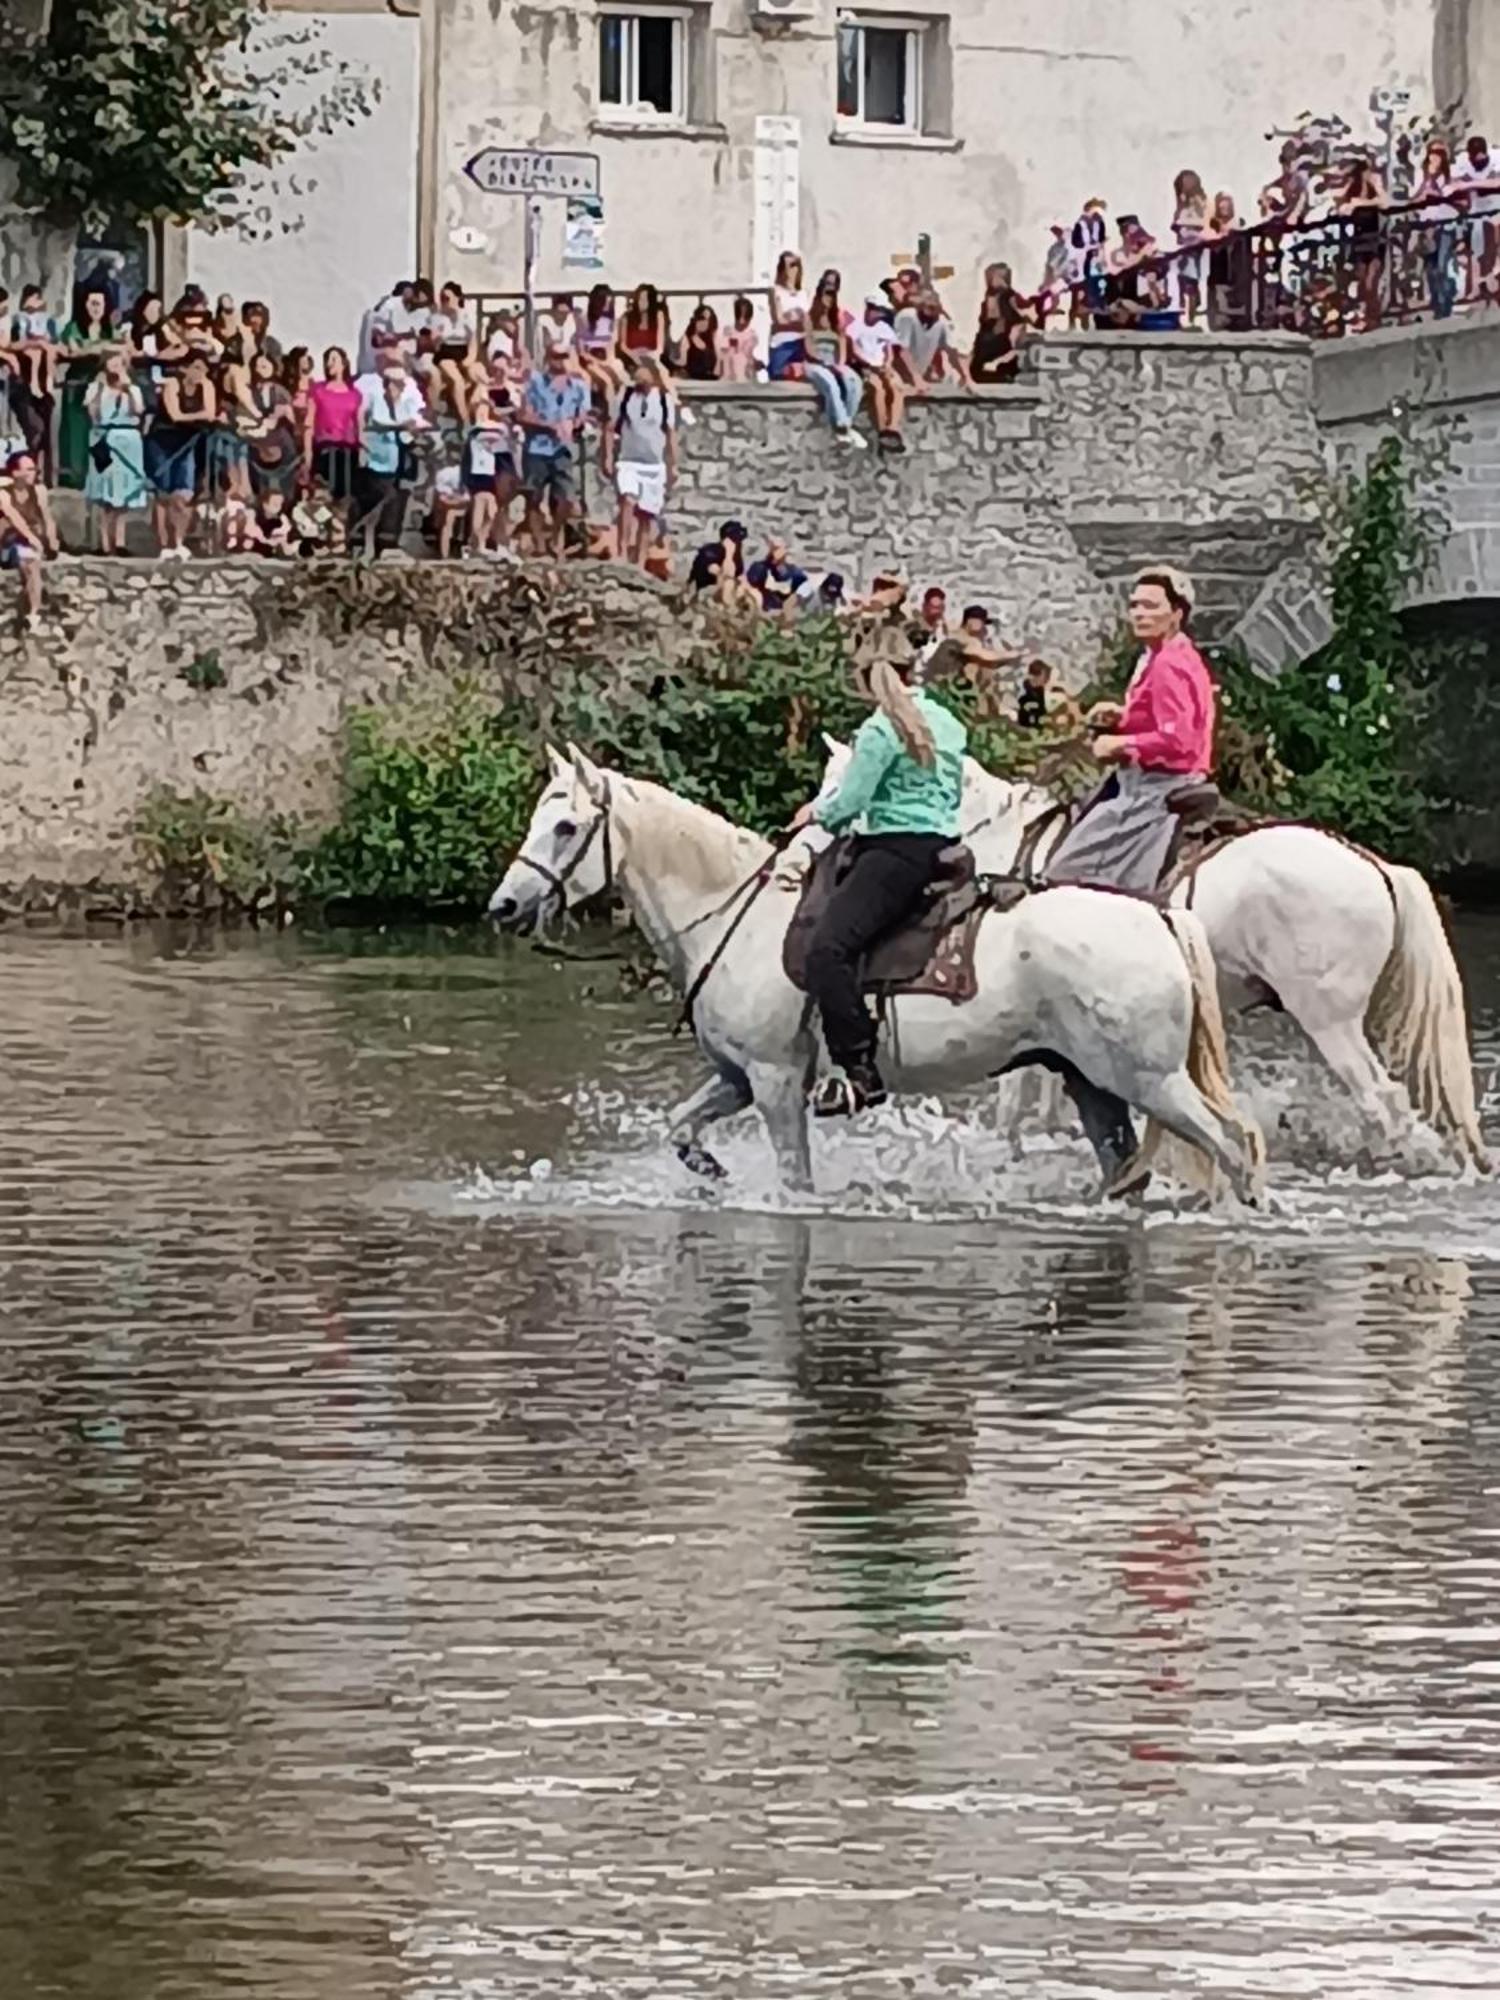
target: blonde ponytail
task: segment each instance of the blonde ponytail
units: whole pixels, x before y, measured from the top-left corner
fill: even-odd
[[[900,671],[889,659],[876,659],[868,668],[868,685],[877,706],[892,724],[908,754],[923,768],[932,769],[936,762],[936,749],[931,730]]]

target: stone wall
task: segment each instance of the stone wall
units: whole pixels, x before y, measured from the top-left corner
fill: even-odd
[[[1236,625],[1267,577],[1308,542],[1323,459],[1311,409],[1311,355],[1304,341],[1270,334],[1243,338],[1079,334],[1051,337],[1029,350],[1027,377],[1019,387],[932,393],[910,405],[907,454],[859,453],[835,444],[810,391],[759,385],[692,386],[673,527],[684,544],[710,536],[725,517],[739,516],[756,536],[783,533],[800,558],[865,583],[879,569],[893,566],[915,583],[942,582],[954,603],[977,598],[995,609],[1006,637],[1052,655],[1075,683],[1092,671],[1101,639],[1118,624],[1124,580],[1148,559],[1178,561],[1200,581],[1206,631],[1220,637]]]
[[[629,571],[575,568],[493,571],[449,565],[382,565],[355,578],[345,566],[314,571],[249,558],[176,567],[66,557],[48,569],[47,617],[42,632],[19,638],[8,621],[0,631],[0,916],[74,909],[98,914],[135,911],[149,883],[135,851],[130,825],[142,801],[156,786],[232,799],[251,819],[279,813],[316,820],[332,816],[344,720],[353,707],[414,693],[463,669],[500,677],[506,692],[535,700],[553,658],[603,662],[629,656],[689,662],[706,635],[663,588]],[[513,635],[500,667],[490,655],[479,668],[466,634],[477,605]],[[358,583],[360,615],[343,616],[344,594]],[[204,687],[205,670],[222,672],[224,685]]]

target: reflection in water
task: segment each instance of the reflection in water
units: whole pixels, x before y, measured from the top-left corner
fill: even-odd
[[[1076,1202],[1088,1165],[1066,1152],[1039,1164],[1070,1208],[1051,1215],[974,1130],[913,1120],[826,1157],[838,1212],[795,1215],[686,1194],[661,1171],[655,1114],[691,1061],[650,1016],[567,968],[467,939],[180,942],[5,939],[7,1132],[0,1158],[0,1677],[0,1995],[78,2000],[792,1996],[1406,1995],[1500,1990],[1500,1672],[1496,1672],[1498,1200],[1489,1190],[1403,1185],[1358,1192],[1288,1170],[1281,1215],[1266,1224],[1104,1214]],[[482,1166],[493,1200],[460,1199]]]

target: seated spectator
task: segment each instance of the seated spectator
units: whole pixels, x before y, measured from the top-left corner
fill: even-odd
[[[620,560],[644,565],[677,470],[678,413],[675,399],[669,392],[660,364],[647,357],[637,363],[633,383],[622,395],[603,439],[603,468],[606,478],[614,477],[618,497],[617,533]]]
[[[328,484],[315,473],[306,492],[297,499],[291,510],[291,523],[297,554],[304,558],[334,553],[335,531],[342,523]]]
[[[941,640],[923,656],[921,670],[924,678],[937,681],[963,676],[984,693],[983,712],[994,714],[999,712],[991,678],[1000,666],[1012,663],[1021,656],[1016,652],[996,644],[993,638],[989,613],[983,605],[971,604],[965,608],[957,630]]]
[[[572,356],[578,351],[579,327],[572,294],[554,294],[547,308],[536,314],[536,340],[538,349],[544,353],[555,351]]]
[[[349,358],[342,348],[330,347],[323,356],[323,378],[312,383],[309,394],[311,405],[312,467],[315,480],[325,486],[334,504],[345,509],[354,496],[358,462],[361,393],[350,379]]]
[[[284,493],[273,486],[261,494],[251,520],[246,540],[250,550],[273,556],[284,556],[292,553],[293,523]]]
[[[849,363],[863,381],[877,433],[877,442],[883,450],[899,452],[906,450],[902,429],[905,407],[905,393],[897,364],[900,358],[897,337],[889,321],[887,302],[883,293],[873,292],[866,297],[863,314],[848,327]]]
[[[805,293],[802,260],[795,251],[783,251],[778,259],[775,278],[771,291],[771,330],[768,349],[768,379],[775,381],[798,378],[806,359],[805,336],[810,301]]]
[[[143,438],[144,396],[132,380],[128,353],[119,351],[105,357],[99,373],[87,391],[85,404],[90,423],[88,467],[84,493],[99,522],[101,554],[124,555],[127,515],[145,508],[147,498]]]
[[[939,296],[931,290],[922,293],[914,305],[904,307],[896,314],[894,325],[896,339],[910,375],[913,388],[920,392],[924,386],[950,379],[962,383],[967,381],[967,373],[954,339],[951,323],[945,318]]]
[[[42,603],[42,566],[46,560],[59,554],[59,540],[45,485],[40,478],[38,462],[34,454],[25,450],[12,454],[0,485],[0,568],[17,570],[21,587],[21,629],[34,631],[40,622]]]
[[[807,579],[806,572],[790,561],[786,542],[773,536],[768,543],[765,556],[748,567],[745,574],[746,583],[755,594],[763,611],[769,615],[778,615],[785,610]]]
[[[586,382],[574,368],[570,351],[556,345],[547,351],[545,366],[532,374],[522,399],[520,419],[524,435],[522,470],[528,532],[534,549],[541,553],[548,545],[559,556],[564,553],[566,526],[577,510],[577,437],[590,413],[590,397]]]
[[[809,576],[795,593],[789,608],[789,615],[798,618],[837,616],[846,604],[844,577],[836,571],[830,571],[818,576]]]
[[[987,268],[985,293],[981,303],[978,329],[970,359],[970,377],[974,383],[993,384],[1015,381],[1019,366],[1019,347],[1028,323],[1012,284],[1010,266],[1000,262]]]
[[[888,300],[889,309],[893,315],[909,307],[914,307],[924,292],[931,289],[918,266],[910,265],[899,268],[893,277],[883,282],[882,289]]]
[[[717,538],[700,546],[695,555],[689,573],[689,582],[694,591],[712,591],[723,601],[729,602],[737,593],[745,577],[744,544],[747,538],[746,526],[736,520],[727,520],[721,526]]]
[[[616,354],[617,320],[613,295],[606,284],[598,284],[591,291],[578,327],[578,347],[579,359],[597,402],[605,412],[609,411],[630,378]]]
[[[830,270],[821,275],[812,299],[804,341],[806,378],[812,383],[838,443],[865,449],[865,441],[853,428],[863,395],[862,379],[848,364],[849,349],[845,326],[849,316],[842,311],[839,298],[840,273]]]
[[[522,388],[531,370],[517,315],[508,309],[498,312],[492,319],[486,338],[485,353],[486,379],[493,398],[498,391]]]
[[[469,371],[477,352],[476,325],[461,286],[451,281],[442,285],[436,311],[432,314],[424,338],[432,359],[429,402],[434,411],[443,401],[460,425],[468,420]]]
[[[711,306],[704,302],[695,309],[688,324],[684,338],[683,373],[690,380],[711,381],[719,379],[720,363],[717,315]]]
[[[737,382],[749,382],[757,379],[761,371],[761,362],[757,351],[754,324],[754,309],[749,297],[737,296],[733,306],[733,326],[720,339],[720,358],[721,380]]]
[[[1108,260],[1103,314],[1096,315],[1096,325],[1104,328],[1139,329],[1146,317],[1160,310],[1163,294],[1150,262],[1158,255],[1156,243],[1135,215],[1127,214],[1118,217],[1119,241]]]
[[[626,370],[632,371],[643,356],[666,366],[671,336],[669,317],[666,306],[655,286],[642,283],[632,294],[620,321],[617,337],[618,358]]]
[[[868,593],[851,607],[855,613],[863,615],[895,616],[902,613],[908,593],[908,585],[894,573],[880,572],[873,578]]]

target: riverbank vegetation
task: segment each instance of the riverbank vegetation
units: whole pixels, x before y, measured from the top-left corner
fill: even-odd
[[[346,727],[338,815],[332,826],[252,825],[222,800],[157,792],[143,806],[135,832],[168,906],[261,913],[276,908],[478,909],[524,830],[543,775],[545,742],[577,742],[599,761],[662,783],[762,832],[781,827],[820,781],[827,733],[847,738],[867,711],[850,686],[847,628],[834,620],[729,633],[720,651],[677,668],[634,657],[606,673],[558,671],[524,700],[497,701],[484,671],[401,704],[356,710]],[[1220,778],[1226,793],[1258,812],[1322,822],[1395,858],[1431,862],[1438,819],[1458,807],[1437,766],[1430,723],[1454,645],[1415,634],[1397,606],[1431,551],[1402,443],[1392,436],[1340,498],[1329,574],[1335,635],[1314,661],[1271,681],[1231,654],[1214,658],[1221,685]],[[965,686],[943,692],[966,712],[974,754],[991,768],[1079,791],[1095,774],[1081,742],[1057,731],[1019,731]],[[1116,692],[1128,667],[1129,648],[1114,647],[1090,693]]]

